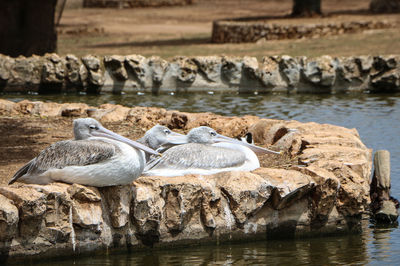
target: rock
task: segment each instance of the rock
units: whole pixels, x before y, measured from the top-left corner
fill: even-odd
[[[138,55],[129,55],[125,57],[125,63],[128,71],[133,74],[134,77],[138,80],[140,85],[143,87],[151,87],[151,82],[152,84],[151,77],[149,67],[147,64],[147,60],[145,57]],[[157,82],[161,82],[162,78],[160,81]]]
[[[136,224],[138,232],[143,239],[150,238],[148,241],[158,241],[159,237],[159,230],[161,222],[163,218],[163,210],[165,203],[161,197],[159,188],[152,186],[153,182],[157,184],[156,180],[152,179],[148,180],[144,178],[140,178],[134,182],[136,188],[134,198],[132,204],[131,217],[132,221]]]
[[[329,56],[322,56],[315,60],[306,62],[303,72],[302,72],[306,80],[312,84],[327,87],[331,87],[335,83],[336,73],[333,67],[332,62],[332,58]]]
[[[372,0],[370,3],[370,4],[369,8],[372,13],[396,13],[400,12],[400,1],[398,0]]]
[[[88,105],[81,103],[72,103],[68,104],[68,103],[66,104],[62,104],[61,107],[61,116],[72,117],[79,117],[86,113],[86,110],[89,108]]]
[[[34,91],[40,83],[41,81],[42,66],[41,59],[42,58],[35,56],[27,58],[23,57],[19,57],[13,60],[13,64],[11,66],[9,73],[7,84],[8,87],[31,87]]]
[[[66,75],[67,79],[70,85],[73,86],[81,86],[80,71],[81,67],[83,67],[82,63],[79,60],[76,56],[69,54],[65,57]]]
[[[216,82],[220,81],[221,74],[221,70],[222,62],[221,57],[213,56],[208,56],[206,57],[196,57],[192,59],[195,64],[197,65],[199,73],[204,75],[207,81]]]
[[[388,224],[392,224],[397,222],[397,219],[399,215],[398,212],[396,205],[393,201],[388,200],[384,201],[383,200],[380,210],[375,213],[374,218],[377,222],[377,223]]]
[[[33,241],[32,237],[34,237],[40,229],[43,217],[46,210],[46,198],[44,194],[39,192],[34,189],[30,187],[23,187],[19,188],[13,187],[0,187],[0,194],[13,201],[18,210],[20,214],[19,220],[20,220],[18,227],[19,232],[25,239],[25,241]]]
[[[184,57],[176,57],[178,58],[174,58],[171,64],[174,65],[176,64],[177,69],[177,86],[180,87],[185,87],[189,86],[195,81],[197,73],[197,66],[191,59]],[[170,66],[173,67],[175,66]]]
[[[10,77],[11,76],[10,71],[11,68],[14,63],[14,59],[8,56],[0,54],[0,81],[4,82],[8,81],[8,80]]]
[[[101,232],[101,226],[103,222],[102,214],[101,201],[101,196],[97,188],[91,188],[76,184],[74,184],[68,188],[68,192],[72,199],[72,211],[73,223],[78,225],[83,228],[89,229],[96,234]]]
[[[158,57],[152,57],[148,58],[148,64],[150,68],[151,66],[151,77],[153,82],[153,86],[157,87],[157,88],[161,85],[165,75],[169,66],[168,62]]]
[[[124,81],[128,79],[128,75],[126,70],[124,66],[125,59],[123,56],[119,56],[113,55],[115,56],[105,56],[104,59],[105,68],[110,71],[111,75],[119,81]]]
[[[243,62],[241,62],[240,58],[228,57],[223,57],[222,59],[221,76],[224,81],[230,85],[235,86],[241,85],[240,84],[242,76],[242,68]]]
[[[105,80],[103,71],[101,68],[101,62],[99,58],[95,56],[89,55],[88,56],[82,57],[82,61],[86,67],[88,72],[88,80],[89,84],[95,86],[95,87],[99,87],[103,85]]]
[[[282,90],[286,89],[287,85],[287,84],[283,79],[280,73],[280,67],[276,57],[264,57],[262,61],[262,65],[260,69],[260,79],[264,87],[275,90],[281,88]]]
[[[40,185],[14,184],[10,186],[0,186],[0,252],[11,257],[34,255],[41,256],[52,256],[61,252],[69,254],[77,250],[81,253],[118,247],[123,249],[153,246],[160,248],[173,244],[261,239],[286,236],[299,237],[324,233],[346,232],[360,229],[363,214],[368,210],[370,201],[371,150],[362,143],[356,130],[324,124],[262,119],[253,116],[237,117],[225,117],[209,113],[194,114],[157,108],[139,107],[130,108],[106,103],[95,110],[84,104],[62,104],[24,101],[17,103],[0,100],[0,112],[15,112],[19,115],[28,116],[47,113],[56,117],[65,115],[81,117],[94,116],[104,119],[108,115],[107,121],[123,121],[145,130],[160,122],[172,129],[180,127],[184,132],[200,125],[210,125],[220,133],[235,137],[251,131],[255,141],[263,146],[279,148],[289,154],[289,162],[272,166],[261,158],[262,167],[251,172],[225,172],[212,175],[189,175],[178,177],[151,176],[138,178],[133,184],[99,189],[75,184],[54,183],[44,186]],[[389,210],[389,220],[393,217],[393,207],[387,206]]]
[[[279,62],[279,67],[287,81],[288,86],[295,88],[299,83],[300,81],[300,74],[302,70],[302,66],[297,62],[297,60],[289,56],[285,55],[284,54]]]
[[[127,225],[129,221],[130,210],[130,206],[132,199],[133,194],[133,190],[131,186],[127,185],[128,186],[122,186],[106,187],[101,189],[101,193],[102,192],[107,203],[107,209],[109,210],[111,221],[112,226],[115,228],[121,228]]]
[[[266,202],[270,197],[273,187],[265,180],[261,177],[250,173],[232,172],[225,173],[216,174],[217,184],[222,192],[227,198],[232,212],[237,223],[242,226],[249,217],[257,212]]]
[[[42,83],[63,83],[66,74],[65,63],[63,59],[61,58],[56,54],[46,54],[44,58],[43,68],[42,73]]]
[[[119,105],[104,104],[99,106],[99,108],[106,110],[105,112],[98,112],[98,115],[91,116],[99,120],[103,123],[110,122],[125,121],[131,109],[130,108]]]
[[[383,74],[378,76],[371,80],[371,84],[373,88],[374,91],[384,92],[385,91],[397,91],[400,86],[400,71],[395,69],[388,71],[383,73]]]
[[[0,194],[0,240],[1,242],[5,242],[9,241],[16,235],[18,227],[19,216],[17,207],[13,204],[13,202],[4,196]]]
[[[15,104],[14,102],[2,99],[0,99],[0,115],[5,115],[5,116],[18,114],[17,113],[16,109],[15,111],[16,106],[16,102]]]

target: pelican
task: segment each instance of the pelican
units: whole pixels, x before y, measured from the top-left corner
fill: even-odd
[[[143,137],[136,141],[143,144],[160,153],[175,145],[187,143],[185,135],[174,132],[164,126],[157,124],[145,133]],[[150,154],[146,154],[146,161],[150,160]]]
[[[146,166],[143,175],[174,176],[178,176],[188,174],[202,174],[207,175],[227,171],[251,171],[260,167],[259,161],[255,153],[261,153],[280,154],[280,152],[276,152],[218,134],[214,129],[205,126],[201,126],[190,131],[186,137],[188,143],[172,147],[163,153],[162,157],[153,159]]]
[[[158,153],[152,149],[146,146],[121,136],[105,128],[97,121],[91,118],[80,118],[73,121],[74,139],[56,142],[40,152],[40,154],[29,162],[16,172],[9,183],[11,184],[18,180],[25,183],[46,184],[53,182],[77,183],[79,184],[99,187],[128,184],[138,177],[143,171],[145,164],[145,159],[144,152],[157,155]]]

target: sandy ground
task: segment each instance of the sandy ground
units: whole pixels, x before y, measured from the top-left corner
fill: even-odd
[[[213,21],[218,19],[244,17],[274,17],[285,16],[290,13],[293,0],[198,0],[196,4],[188,6],[155,8],[117,9],[89,9],[69,8],[64,11],[59,30],[58,52],[62,54],[73,53],[78,55],[93,54],[141,54],[145,56],[157,55],[167,59],[180,55],[188,56],[203,55],[218,55],[222,54],[242,56],[246,55],[255,56],[260,59],[266,55],[274,55],[287,54],[294,56],[304,55],[309,56],[318,56],[323,54],[340,55],[383,54],[400,53],[400,32],[396,29],[368,31],[364,33],[350,34],[317,39],[269,41],[261,44],[214,44],[210,42]],[[338,0],[322,0],[322,9],[328,17],[323,20],[343,21],[367,19],[400,19],[400,15],[369,15],[367,11],[370,0],[356,0],[352,1]],[[312,19],[300,19],[272,20],[278,23],[315,23],[321,21],[321,17]]]

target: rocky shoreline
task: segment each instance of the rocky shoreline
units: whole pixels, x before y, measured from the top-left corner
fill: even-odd
[[[356,130],[325,124],[305,123],[258,118],[254,116],[238,117],[226,117],[208,113],[194,114],[155,108],[137,107],[130,108],[107,104],[96,108],[83,104],[63,104],[23,101],[18,103],[0,100],[0,115],[4,117],[42,117],[45,124],[45,117],[95,117],[103,123],[113,122],[128,123],[146,129],[157,123],[185,131],[200,125],[211,126],[221,133],[231,136],[252,132],[256,142],[260,145],[283,151],[292,159],[288,164],[277,166],[264,165],[253,172],[227,172],[208,176],[192,175],[181,177],[140,177],[132,185],[104,188],[98,188],[56,183],[44,186],[18,184],[0,186],[0,250],[2,258],[11,260],[26,257],[47,257],[83,253],[114,248],[134,250],[151,247],[166,247],[181,245],[282,237],[299,237],[360,230],[363,215],[368,213],[369,199],[369,183],[371,172],[371,151],[362,143]]]
[[[139,55],[120,56],[116,55],[102,57],[90,55],[79,58],[73,55],[60,56],[56,54],[48,54],[42,57],[36,56],[27,58],[23,57],[13,58],[0,54],[0,92],[9,93],[19,92],[26,93],[32,92],[45,93],[77,92],[90,93],[141,93],[202,92],[233,92],[256,93],[284,92],[289,93],[335,93],[358,92],[400,92],[400,55],[339,57],[323,56],[316,58],[281,56],[274,56],[264,57],[260,63],[255,57],[231,57],[225,56],[189,57],[177,57],[170,61],[157,57],[146,58]]]

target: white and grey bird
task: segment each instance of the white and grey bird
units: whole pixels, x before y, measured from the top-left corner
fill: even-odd
[[[153,159],[146,166],[143,175],[174,176],[179,176],[187,174],[212,174],[227,171],[251,171],[260,167],[260,164],[256,153],[267,154],[265,153],[276,154],[281,153],[273,151],[237,140],[218,134],[214,129],[203,126],[191,130],[186,137],[188,144],[179,145],[172,147],[163,153],[162,157]]]
[[[186,136],[182,134],[171,131],[170,129],[164,126],[157,124],[145,133],[143,137],[136,141],[143,144],[160,153],[162,153],[171,147],[175,145],[187,143]],[[146,154],[146,161],[150,160],[150,154]]]
[[[99,187],[129,184],[135,179],[140,176],[145,166],[145,152],[155,155],[159,153],[144,145],[121,136],[105,128],[97,121],[91,118],[80,118],[73,121],[74,139],[56,142],[40,152],[40,154],[29,162],[16,172],[9,183],[10,185],[16,181],[27,183],[46,184],[53,182],[77,183],[79,184]]]

